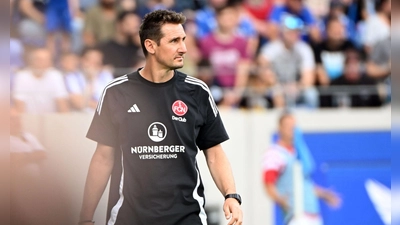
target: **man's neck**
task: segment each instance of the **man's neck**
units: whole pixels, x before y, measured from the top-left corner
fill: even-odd
[[[291,147],[293,146],[293,142],[292,140],[288,140],[280,139],[278,142],[278,144],[286,148]]]
[[[227,43],[231,42],[234,38],[235,37],[233,29],[232,31],[225,31],[218,29],[217,29],[215,34],[216,34],[215,36],[220,42]]]
[[[164,83],[168,81],[173,78],[174,74],[174,70],[163,68],[157,68],[156,66],[152,66],[148,59],[146,62],[146,64],[143,69],[139,71],[139,74],[145,79],[151,82],[156,83]]]

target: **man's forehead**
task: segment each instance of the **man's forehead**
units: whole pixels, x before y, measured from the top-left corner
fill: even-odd
[[[163,34],[163,37],[171,37],[169,38],[176,37],[180,37],[182,38],[186,36],[186,34],[183,28],[182,24],[177,24],[167,23],[162,26],[161,30]]]

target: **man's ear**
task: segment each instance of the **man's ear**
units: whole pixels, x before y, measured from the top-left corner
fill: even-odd
[[[156,43],[153,41],[149,39],[147,39],[144,41],[144,45],[146,49],[149,54],[154,54],[155,52],[156,47]]]

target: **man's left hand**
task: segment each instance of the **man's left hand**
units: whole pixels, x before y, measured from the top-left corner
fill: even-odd
[[[230,220],[228,224],[229,225],[242,225],[243,217],[242,211],[239,203],[236,199],[232,198],[229,198],[225,200],[225,201],[223,209],[225,214],[225,218],[228,220]]]

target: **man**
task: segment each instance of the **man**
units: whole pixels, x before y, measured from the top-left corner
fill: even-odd
[[[305,31],[308,31],[301,34],[303,39],[312,43],[318,43],[321,38],[321,32],[318,27],[316,20],[312,13],[310,9],[305,5],[303,0],[286,0],[284,4],[277,4],[273,9],[270,16],[269,20],[272,22],[270,38],[273,40],[279,36],[279,26],[282,22],[287,16],[294,16],[301,20],[306,27]]]
[[[350,49],[346,51],[345,58],[345,66],[344,70],[343,75],[335,79],[331,82],[332,92],[331,100],[327,101],[328,105],[326,106],[343,107],[378,107],[382,105],[382,101],[380,97],[380,93],[377,85],[377,81],[365,74],[365,72],[363,69],[364,60],[363,58],[357,49]]]
[[[249,54],[255,54],[257,48],[259,43],[258,39],[258,35],[254,25],[249,16],[244,13],[242,13],[240,1],[236,0],[208,0],[208,5],[202,9],[197,11],[194,18],[196,34],[195,35],[196,39],[201,39],[218,29],[218,22],[216,16],[216,9],[220,8],[227,4],[234,5],[238,8],[239,16],[238,14],[239,22],[236,30],[237,34],[247,39],[249,43],[248,48]]]
[[[95,46],[100,43],[110,40],[113,36],[115,31],[115,20],[117,16],[119,10],[117,6],[116,0],[100,0],[98,4],[89,9],[86,14],[85,17],[83,32],[83,43],[85,47],[91,47]]]
[[[376,14],[372,15],[366,19],[365,24],[364,32],[362,34],[364,47],[367,53],[371,53],[373,46],[377,44],[378,42],[383,40],[391,36],[391,0],[377,0],[375,6],[376,10]]]
[[[345,28],[340,19],[335,17],[329,19],[326,26],[327,28],[327,36],[325,40],[317,46],[315,46],[314,50],[317,66],[317,83],[324,86],[328,85],[334,79],[342,75],[344,67],[345,55],[345,51],[351,48],[355,48],[354,44],[350,40],[346,38],[346,32]]]
[[[32,51],[29,56],[29,67],[16,73],[13,83],[13,89],[12,96],[15,101],[16,108],[21,112],[34,113],[44,113],[65,112],[69,111],[68,99],[68,95],[61,72],[60,72],[52,67],[52,59],[50,51],[44,48],[40,48]]]
[[[240,13],[237,5],[230,3],[216,9],[217,29],[199,41],[203,59],[208,59],[214,72],[214,84],[218,87],[222,89],[224,94],[222,99],[216,99],[220,106],[229,107],[238,107],[240,101],[247,83],[250,64],[250,57],[247,51],[248,43],[246,39],[236,33],[239,22],[239,15]]]
[[[302,21],[295,17],[291,16],[287,16],[283,21],[281,31],[282,38],[268,43],[261,48],[260,54],[258,60],[260,66],[266,68],[271,68],[273,73],[276,77],[278,84],[276,85],[281,85],[285,94],[285,104],[290,107],[299,106],[304,106],[310,108],[315,108],[319,105],[318,96],[318,92],[314,86],[315,80],[315,62],[313,53],[311,47],[305,42],[300,39],[300,32],[303,27]]]
[[[385,103],[391,102],[391,61],[392,57],[391,53],[392,51],[391,38],[390,36],[385,39],[377,43],[373,48],[369,57],[366,67],[366,71],[368,76],[372,78],[385,87]]]
[[[124,75],[133,71],[133,67],[140,63],[140,62],[143,57],[140,51],[139,28],[141,20],[139,16],[132,11],[124,11],[117,16],[116,29],[113,39],[101,44],[99,48],[100,48],[104,56],[104,64],[114,70],[114,77],[118,77]]]
[[[289,113],[284,113],[279,120],[279,136],[277,141],[265,154],[263,162],[264,182],[266,191],[271,198],[275,202],[283,209],[285,218],[285,224],[293,225],[295,224],[322,225],[322,220],[319,209],[318,201],[318,197],[326,201],[330,206],[335,207],[339,206],[341,200],[332,191],[316,186],[311,179],[311,175],[314,165],[312,157],[305,142],[304,141],[299,130],[295,128],[296,124],[294,116]],[[304,196],[303,215],[301,218],[302,223],[298,223],[300,218],[294,216],[294,193],[294,164],[298,159],[302,166],[303,198]]]
[[[71,105],[77,110],[88,111],[94,111],[102,95],[103,90],[113,79],[111,72],[105,69],[103,63],[103,55],[99,49],[93,48],[87,48],[82,52],[81,63],[81,72],[79,71],[67,72],[65,76],[65,83],[70,95],[70,99]]]
[[[114,80],[105,89],[87,136],[98,142],[88,173],[79,224],[92,224],[93,214],[110,176],[111,180],[107,220],[109,225],[133,224],[138,225],[158,224],[173,225],[197,225],[206,224],[204,189],[196,163],[197,149],[203,150],[211,173],[218,188],[225,197],[224,212],[230,224],[242,224],[241,200],[236,191],[230,165],[220,143],[228,139],[218,111],[208,88],[203,82],[175,70],[183,67],[184,56],[187,50],[184,42],[186,36],[182,26],[186,18],[181,14],[165,10],[158,10],[145,15],[139,32],[146,61],[144,68]]]

